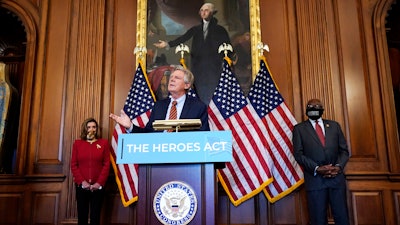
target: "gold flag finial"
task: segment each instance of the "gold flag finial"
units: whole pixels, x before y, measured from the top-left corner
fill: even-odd
[[[185,52],[190,53],[190,51],[188,46],[183,44],[184,43],[182,43],[178,45],[175,50],[175,53],[180,53],[181,55],[181,59],[185,58],[184,57]]]
[[[146,56],[147,51],[146,47],[140,46],[136,46],[134,50],[134,54],[137,55],[138,53],[138,58],[141,59],[142,59],[145,54]]]
[[[224,43],[220,45],[218,49],[218,53],[221,53],[223,51],[225,56],[226,58],[228,54],[228,50],[229,51],[233,52],[233,49],[231,45],[226,43]]]
[[[260,41],[257,45],[257,48],[259,52],[259,56],[262,56],[264,52],[264,50],[268,52],[270,51],[269,48],[269,47],[266,43],[265,45],[261,42]]]

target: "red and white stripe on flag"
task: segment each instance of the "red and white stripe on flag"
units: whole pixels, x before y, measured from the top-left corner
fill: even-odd
[[[226,60],[224,60],[224,66],[218,86],[208,107],[209,121],[211,130],[231,130],[233,137],[232,145],[233,149],[233,162],[227,162],[225,168],[218,171],[218,177],[222,185],[229,197],[232,203],[236,206],[249,199],[263,190],[266,186],[272,182],[272,175],[270,169],[272,166],[272,161],[265,149],[260,138],[262,130],[258,127],[254,117],[255,113],[248,103],[239,84]]]
[[[249,102],[256,112],[256,115],[260,121],[257,123],[262,131],[261,138],[266,150],[273,161],[272,173],[274,180],[263,190],[269,201],[273,203],[289,194],[304,182],[303,170],[295,160],[293,155],[292,136],[292,131],[294,126],[297,122],[285,103],[283,98],[279,92],[272,78],[264,58],[260,63],[260,69],[252,86],[248,95]]]
[[[145,127],[148,121],[155,101],[154,95],[152,91],[146,74],[143,70],[142,62],[139,62],[133,81],[124,105],[124,111],[130,118],[135,125],[139,127]],[[138,200],[138,165],[134,164],[116,164],[116,156],[118,144],[118,135],[126,132],[124,127],[122,127],[118,124],[116,124],[113,133],[111,144],[112,148],[111,155],[111,161],[114,171],[122,202],[125,207],[126,207]]]

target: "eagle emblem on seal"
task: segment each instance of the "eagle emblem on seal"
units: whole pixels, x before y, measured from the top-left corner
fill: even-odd
[[[170,215],[175,218],[178,217],[182,216],[182,215],[187,208],[189,208],[184,205],[184,202],[186,198],[186,196],[182,198],[177,197],[165,198],[166,203],[164,207],[164,209],[165,213]]]
[[[154,197],[153,206],[154,212],[158,220],[164,225],[179,224],[185,225],[189,223],[194,217],[196,213],[197,209],[197,199],[193,189],[187,184],[183,182],[179,181],[172,181],[167,183],[166,183],[159,188]]]

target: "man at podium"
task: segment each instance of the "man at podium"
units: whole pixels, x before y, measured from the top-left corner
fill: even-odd
[[[132,133],[156,132],[152,124],[156,120],[193,119],[201,119],[201,127],[197,130],[202,131],[210,131],[208,120],[207,106],[198,98],[187,95],[188,90],[192,86],[194,79],[192,72],[186,69],[181,66],[177,66],[175,70],[171,73],[168,84],[169,98],[156,102],[153,108],[148,122],[145,128],[136,127],[131,121],[128,115],[122,110],[120,116],[111,113],[109,117],[122,126],[126,128],[127,132]]]
[[[137,192],[140,204],[137,204],[137,215],[146,215],[137,217],[136,224],[166,224],[165,219],[172,221],[176,224],[183,224],[190,221],[194,224],[203,224],[208,225],[215,224],[217,190],[215,165],[212,160],[204,161],[190,160],[191,153],[199,153],[203,156],[211,151],[191,151],[195,148],[189,147],[190,151],[183,152],[174,147],[170,150],[169,144],[180,144],[186,145],[186,141],[178,140],[183,142],[179,143],[173,137],[185,135],[187,140],[191,133],[180,132],[169,135],[165,133],[135,134],[139,137],[146,137],[145,143],[149,143],[148,138],[154,141],[159,141],[154,149],[154,144],[149,144],[151,151],[135,152],[139,153],[131,156],[136,159],[145,154],[155,153],[152,159],[169,158],[163,162],[146,160],[138,163],[136,169],[138,180]],[[174,127],[165,126],[166,131],[156,123],[161,121],[165,124],[178,124],[184,121],[196,120],[188,126],[198,131],[209,131],[207,107],[199,98],[194,98],[187,94],[194,81],[194,76],[190,71],[179,66],[170,75],[168,86],[169,98],[154,103],[149,120],[144,128],[135,126],[127,114],[122,109],[120,117],[111,113],[109,117],[129,132],[139,133],[161,131],[167,132]],[[121,153],[129,137],[123,143],[124,138],[118,138]],[[167,137],[175,143],[166,143],[169,146],[163,147]],[[194,141],[190,140],[189,146],[194,146]],[[210,132],[198,132],[197,133],[206,135]],[[142,139],[134,141],[139,145]],[[178,157],[185,161],[177,161]],[[157,137],[152,139],[148,136]],[[132,137],[135,135],[126,135]]]

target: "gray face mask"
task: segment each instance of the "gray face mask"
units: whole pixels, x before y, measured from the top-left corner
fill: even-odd
[[[313,107],[307,107],[306,112],[306,114],[310,119],[315,120],[319,119],[319,118],[323,115],[324,109],[320,107],[316,107],[312,106]]]

